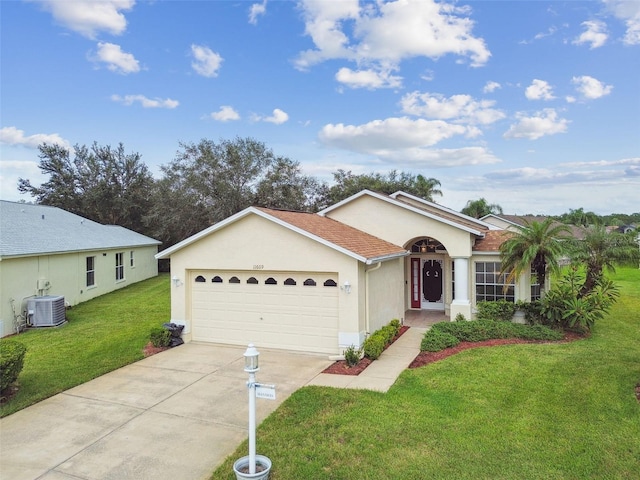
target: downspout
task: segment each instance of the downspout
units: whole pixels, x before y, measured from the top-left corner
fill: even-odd
[[[369,269],[365,270],[365,326],[366,330],[365,334],[367,337],[370,333],[370,320],[369,315],[370,317],[369,292],[369,282],[368,273],[378,270],[381,267],[382,263],[380,260],[377,265]]]

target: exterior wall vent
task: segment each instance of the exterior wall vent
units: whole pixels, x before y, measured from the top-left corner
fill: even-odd
[[[64,296],[42,296],[33,298],[27,300],[27,314],[28,322],[31,326],[38,327],[56,326],[64,323],[66,319]]]

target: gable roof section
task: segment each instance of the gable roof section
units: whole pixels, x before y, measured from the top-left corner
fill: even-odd
[[[438,213],[434,213],[433,209],[420,208],[413,204],[399,200],[390,196],[366,190],[361,191],[344,200],[322,210],[318,214],[324,216],[328,213],[363,196],[370,196],[413,212],[417,214],[457,228],[481,237],[489,230],[489,225],[480,225],[485,222],[477,222],[474,224],[451,214],[451,211],[436,204],[430,204]],[[402,194],[408,197],[410,196],[401,192],[396,192],[395,196]]]
[[[472,247],[473,252],[481,252],[500,253],[500,245],[514,234],[514,233],[507,230],[491,230],[485,233],[484,238],[477,239]]]
[[[161,242],[120,226],[103,225],[56,207],[12,202],[0,200],[0,258],[65,253],[73,252],[157,245]]]
[[[550,217],[539,215],[517,215],[495,214],[489,214],[481,218],[484,219],[493,217],[504,221],[517,227],[525,227],[535,221],[536,222],[541,223]],[[568,224],[563,224],[568,227],[572,236],[580,240],[585,238],[585,227]],[[553,225],[558,225],[563,223],[554,220]]]
[[[155,258],[166,258],[181,249],[249,215],[254,214],[320,243],[362,262],[369,264],[405,256],[409,253],[403,248],[332,219],[321,216],[317,214],[270,209],[261,207],[250,207],[204,230],[157,254]]]

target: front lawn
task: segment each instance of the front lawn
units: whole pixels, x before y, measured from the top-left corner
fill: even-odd
[[[634,395],[634,387],[640,380],[640,269],[624,268],[612,277],[623,294],[608,316],[596,324],[590,338],[570,343],[513,345],[469,350],[417,369],[406,370],[388,393],[309,387],[301,388],[259,426],[257,436],[257,451],[273,460],[272,480],[315,479],[506,479],[637,479],[640,454],[640,404]],[[212,479],[233,479],[232,462],[248,452],[245,441],[213,474]]]
[[[24,344],[28,348],[23,369],[18,379],[19,391],[10,401],[0,407],[0,416],[5,416],[58,393],[143,358],[142,349],[148,341],[151,328],[170,320],[170,282],[167,273],[104,295],[76,306],[67,311],[68,323],[61,327],[34,329],[10,338]]]

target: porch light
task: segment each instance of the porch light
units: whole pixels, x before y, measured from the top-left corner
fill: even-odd
[[[349,281],[348,280],[344,282],[344,291],[346,294],[350,294],[351,290],[351,285]]]
[[[428,251],[428,246],[424,240],[423,240],[421,244],[420,245],[420,253],[427,253]]]
[[[172,281],[175,287],[176,287],[180,286],[182,282],[180,281],[179,277],[175,276],[173,276],[172,279]]]
[[[245,364],[244,371],[250,373],[256,373],[259,369],[259,360],[258,362],[259,353],[253,344],[249,344],[244,354]]]

